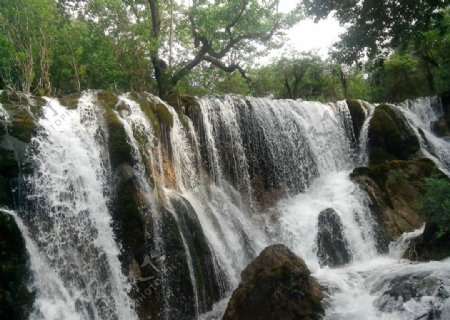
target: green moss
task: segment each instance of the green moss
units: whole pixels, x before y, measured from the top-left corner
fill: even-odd
[[[102,106],[107,107],[111,109],[115,109],[114,108],[118,102],[118,100],[117,96],[110,92],[106,91],[100,91],[97,93],[97,97],[99,102]]]
[[[178,115],[179,119],[185,130],[189,131],[189,127],[188,118],[185,114],[184,111],[185,108],[196,108],[200,107],[199,103],[195,97],[193,96],[186,95],[180,94],[172,94],[168,99],[168,103],[175,109]]]
[[[409,183],[408,180],[420,180],[425,177],[429,177],[436,169],[434,163],[428,159],[418,159],[420,160],[409,161],[399,160],[389,161],[378,165],[374,165],[355,169],[351,175],[352,177],[363,176],[369,176],[377,185],[381,191],[386,192],[386,182],[389,176],[394,170],[394,178],[396,178],[396,182],[401,182],[401,184]],[[402,179],[398,179],[400,174]],[[399,184],[399,190],[401,187]]]
[[[131,151],[131,148],[127,140],[127,136],[125,130],[113,110],[107,106],[105,108],[105,118],[107,125],[109,137],[108,142],[109,151],[111,164],[114,169],[123,163],[133,164],[134,162]]]
[[[173,116],[164,104],[159,102],[153,102],[155,103],[150,103],[153,112],[160,121],[162,123],[168,127],[173,127],[173,125],[174,121]]]
[[[7,90],[5,90],[1,93],[0,98],[0,103],[4,103],[9,102],[8,94]]]
[[[168,99],[167,100],[168,103],[177,110],[177,112],[184,107],[199,107],[199,104],[196,98],[193,96],[181,94],[175,94],[177,93],[170,95]]]
[[[22,108],[14,112],[12,118],[11,125],[9,128],[9,134],[24,142],[29,143],[34,135],[36,131],[36,125],[34,119],[28,111]]]
[[[80,98],[80,94],[78,93],[73,93],[75,94],[66,95],[62,97],[59,98],[60,104],[64,106],[68,109],[76,109],[78,105],[78,102]]]
[[[378,164],[388,160],[394,159],[407,160],[413,157],[414,154],[420,150],[420,143],[404,116],[395,110],[392,106],[386,105],[381,105],[376,108],[370,123],[369,132],[369,155],[371,164]]]
[[[150,101],[146,99],[138,99],[137,101],[140,105],[142,110],[146,115],[150,121],[157,135],[160,135],[162,125],[172,129],[174,122],[173,116],[170,112],[164,103],[159,102],[155,101]]]
[[[161,130],[159,120],[154,113],[150,102],[145,100],[142,100],[138,101],[141,107],[141,109],[147,117],[151,124],[154,130],[156,135],[159,135]]]
[[[128,142],[126,132],[113,109],[118,104],[118,99],[114,94],[104,91],[98,92],[98,102],[104,107],[105,113],[105,119],[107,126],[109,136],[108,141],[108,146],[112,168],[116,168],[123,163],[133,164],[134,160],[132,156],[131,147]]]
[[[182,125],[186,131],[189,131],[190,127],[189,126],[188,117],[182,113],[178,113],[178,116],[180,121]]]

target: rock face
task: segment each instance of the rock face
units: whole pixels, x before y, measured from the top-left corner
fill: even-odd
[[[29,281],[30,273],[28,269],[28,258],[24,242],[19,229],[11,216],[0,212],[0,298],[0,319],[26,319],[29,315],[33,301],[33,294],[28,290],[27,286]]]
[[[446,137],[450,136],[450,92],[445,92],[447,93],[442,94],[441,98],[443,113],[443,115],[438,119],[432,125],[433,132],[438,136],[442,137]]]
[[[368,194],[372,203],[372,210],[379,221],[385,234],[390,241],[394,241],[402,234],[419,228],[425,221],[424,217],[419,214],[418,206],[423,197],[423,179],[430,176],[434,170],[437,170],[435,166],[430,160],[424,159],[413,161],[390,161],[383,164],[369,167],[355,169],[351,175],[352,179],[360,185]]]
[[[425,228],[424,233],[420,236],[412,241],[405,253],[403,257],[412,260],[421,261],[440,260],[450,256],[450,234],[443,235],[442,237],[438,237],[438,227],[433,224],[427,224]]]
[[[371,120],[368,134],[369,140],[368,144],[369,150],[369,156],[370,164],[380,164],[386,161],[393,160],[408,160],[413,158],[416,153],[420,150],[420,143],[404,116],[389,105],[381,105],[376,107],[374,114]]]
[[[342,223],[338,214],[333,209],[329,208],[320,213],[318,220],[318,224],[319,230],[317,238],[318,252],[319,261],[322,266],[330,266],[332,267],[341,266],[350,262],[351,258],[351,254],[348,248],[348,244],[344,236]]]
[[[304,262],[283,245],[274,245],[265,249],[241,274],[242,281],[238,288],[233,293],[224,316],[223,320],[264,320],[322,319],[324,311],[321,301],[324,297],[320,286],[315,279],[311,277],[308,269]]]
[[[366,119],[366,117],[367,111],[364,104],[365,102],[359,100],[347,99],[346,102],[349,109],[352,120],[353,129],[355,134],[355,137],[358,139],[362,128]]]

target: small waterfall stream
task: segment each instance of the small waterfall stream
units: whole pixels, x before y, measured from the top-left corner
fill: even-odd
[[[425,292],[422,299],[403,301],[392,299],[385,293],[395,285],[397,278],[419,276],[425,281],[441,281],[444,289],[450,291],[450,261],[413,264],[400,259],[408,241],[421,233],[423,229],[404,235],[390,246],[390,254],[380,254],[377,232],[380,226],[371,214],[369,197],[348,177],[352,170],[368,163],[368,133],[375,106],[364,104],[365,119],[359,137],[355,137],[349,109],[345,102],[329,103],[263,99],[235,96],[199,98],[193,106],[171,106],[149,94],[126,94],[115,97],[114,103],[107,107],[103,106],[100,92],[90,91],[82,94],[75,108],[66,108],[56,99],[47,98],[36,134],[27,148],[26,163],[31,169],[20,176],[20,203],[14,210],[0,209],[14,217],[26,242],[36,294],[31,319],[134,319],[146,317],[161,319],[216,319],[221,317],[232,290],[238,286],[241,272],[267,245],[283,242],[303,259],[318,280],[329,288],[326,319],[409,319],[420,316],[432,308],[441,308],[441,315],[450,314],[449,299],[437,298],[436,292]],[[122,245],[131,239],[121,239],[119,223],[113,217],[115,200],[114,185],[117,181],[108,149],[113,136],[108,130],[108,117],[117,119],[117,126],[123,129],[132,161],[118,167],[130,179],[144,241],[132,253],[124,252]],[[422,152],[444,170],[449,170],[450,143],[435,136],[430,125],[443,112],[433,99],[421,99],[396,108],[405,115],[421,141]],[[328,215],[339,225],[345,261],[341,266],[333,267],[324,265],[321,256],[319,221]],[[7,124],[11,115],[0,104],[0,118]]]

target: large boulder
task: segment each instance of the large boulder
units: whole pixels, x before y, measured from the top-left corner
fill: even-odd
[[[329,266],[333,267],[345,265],[351,261],[351,253],[349,249],[348,244],[344,236],[342,223],[338,214],[333,209],[329,208],[320,213],[318,219],[318,225],[319,229],[317,239],[319,262],[321,266]]]
[[[283,245],[274,245],[265,249],[241,274],[242,282],[234,292],[230,300],[223,319],[228,320],[266,320],[321,319],[324,313],[324,309],[321,302],[324,297],[320,286],[315,279],[311,277],[309,270],[303,261]]]
[[[391,160],[412,160],[420,149],[420,143],[418,138],[413,131],[403,114],[390,105],[380,105],[375,108],[374,114],[370,122],[368,135],[369,159],[371,164],[379,164]]]
[[[429,177],[436,169],[435,165],[428,159],[423,159],[412,161],[390,161],[379,165],[355,169],[351,175],[352,179],[362,187],[370,197],[371,201],[371,208],[379,222],[385,234],[390,241],[394,241],[405,232],[409,232],[419,228],[425,222],[425,218],[419,213],[419,205],[423,198],[424,190],[424,178]]]

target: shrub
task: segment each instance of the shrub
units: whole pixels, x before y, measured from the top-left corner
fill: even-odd
[[[441,237],[446,234],[450,233],[450,183],[449,179],[437,176],[438,175],[432,175],[432,176],[424,180],[425,192],[424,198],[419,209],[428,217],[428,222],[435,224],[438,228],[438,237]]]

